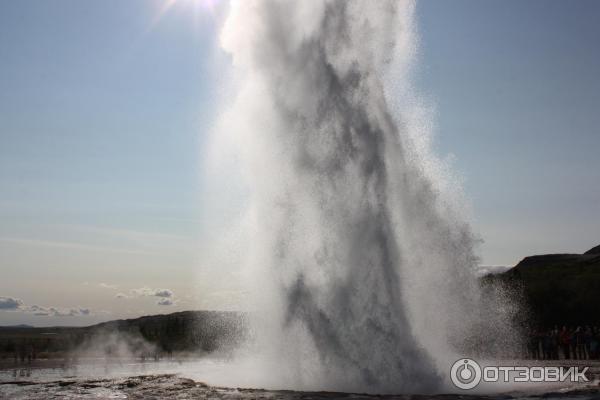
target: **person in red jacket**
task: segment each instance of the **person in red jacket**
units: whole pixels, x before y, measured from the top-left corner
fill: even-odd
[[[570,351],[571,337],[571,333],[567,328],[566,326],[563,326],[561,331],[559,335],[559,338],[560,346],[562,349],[564,356],[565,359],[570,359]]]

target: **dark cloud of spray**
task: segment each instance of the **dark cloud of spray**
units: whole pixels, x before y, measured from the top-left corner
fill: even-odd
[[[504,339],[516,341],[508,321],[515,309],[500,292],[483,294],[472,271],[477,261],[473,251],[475,241],[464,214],[459,187],[429,149],[428,123],[416,105],[409,77],[415,54],[414,9],[413,2],[379,1],[247,1],[233,2],[221,35],[221,46],[233,58],[236,99],[224,110],[214,134],[213,159],[236,159],[233,165],[240,170],[250,198],[248,211],[241,224],[246,247],[247,275],[253,283],[257,338],[264,342],[261,351],[273,359],[276,366],[264,374],[281,375],[281,386],[379,392],[434,391],[444,386],[444,374],[459,355],[466,337],[485,337],[501,328]]]

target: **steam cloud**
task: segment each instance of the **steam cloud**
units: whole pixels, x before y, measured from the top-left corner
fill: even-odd
[[[246,0],[233,3],[221,35],[221,47],[232,56],[238,88],[235,102],[223,114],[215,131],[213,158],[238,157],[251,198],[245,224],[250,245],[249,268],[256,283],[256,332],[264,344],[259,352],[271,354],[277,366],[264,374],[280,374],[281,385],[297,388],[321,388],[354,391],[399,392],[429,392],[439,390],[444,383],[439,371],[446,371],[459,354],[467,337],[485,338],[494,332],[510,341],[517,340],[509,321],[515,310],[501,292],[483,293],[473,272],[477,259],[474,254],[475,238],[463,214],[460,190],[443,166],[429,151],[428,123],[419,125],[418,109],[409,78],[415,52],[414,3],[390,1],[270,1]]]

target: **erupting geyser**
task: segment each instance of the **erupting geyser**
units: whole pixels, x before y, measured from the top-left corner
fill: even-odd
[[[221,35],[222,48],[231,55],[236,75],[237,98],[222,115],[214,136],[218,147],[235,147],[251,195],[246,219],[250,275],[255,282],[256,334],[263,355],[275,361],[263,373],[280,376],[281,386],[376,392],[433,392],[443,387],[451,363],[459,357],[465,340],[484,340],[492,330],[510,342],[512,330],[507,321],[513,309],[493,292],[484,296],[472,271],[476,261],[473,251],[474,238],[461,212],[459,190],[447,176],[443,164],[432,157],[427,145],[428,132],[424,124],[418,125],[409,77],[416,42],[413,25],[414,3],[379,0],[281,1],[245,0],[233,3]]]

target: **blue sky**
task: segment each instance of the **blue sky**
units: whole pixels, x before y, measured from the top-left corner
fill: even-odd
[[[0,297],[22,299],[22,308],[38,305],[50,316],[0,310],[0,323],[85,324],[101,319],[198,307],[215,308],[234,288],[213,289],[198,271],[204,244],[219,216],[207,215],[209,193],[204,190],[201,171],[203,145],[215,111],[223,55],[216,49],[217,24],[212,12],[194,0],[180,0],[158,19],[164,1],[148,0],[82,2],[75,0],[48,2],[25,0],[0,2],[0,274]],[[592,1],[424,1],[418,3],[416,16],[421,40],[415,86],[435,111],[436,152],[442,157],[454,157],[454,165],[465,180],[465,191],[472,204],[475,230],[485,241],[480,250],[483,264],[509,265],[530,254],[546,252],[582,252],[600,243],[600,159],[597,155],[600,144],[600,3]],[[166,287],[173,293],[167,297],[155,295]],[[166,297],[172,305],[159,305]]]
[[[483,262],[489,264],[513,264],[526,255],[547,252],[583,252],[600,242],[600,161],[596,153],[600,143],[600,51],[600,3],[592,1],[461,1],[447,2],[425,1],[418,3],[418,20],[421,36],[420,88],[435,102],[437,113],[437,141],[440,154],[453,153],[456,158],[456,166],[465,178],[467,195],[473,203],[476,229],[485,241],[482,250]]]

